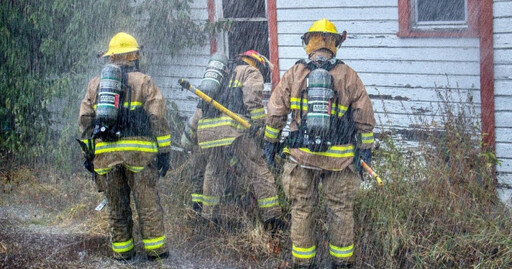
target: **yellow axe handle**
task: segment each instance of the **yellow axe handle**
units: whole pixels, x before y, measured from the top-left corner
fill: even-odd
[[[379,186],[382,186],[383,184],[382,180],[381,179],[377,174],[375,171],[374,171],[361,159],[360,161],[363,168],[374,178],[375,178]]]
[[[251,124],[244,119],[239,116],[228,109],[221,104],[217,102],[207,95],[201,91],[196,87],[195,87],[186,80],[182,78],[178,81],[181,86],[195,94],[205,101],[211,104],[217,109],[224,113],[242,125],[247,128],[250,128]]]

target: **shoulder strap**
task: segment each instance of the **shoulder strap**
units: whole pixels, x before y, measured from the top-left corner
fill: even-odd
[[[124,89],[123,93],[120,99],[120,108],[121,108],[119,112],[120,118],[119,117],[120,130],[124,130],[129,127],[130,123],[131,97],[132,93],[132,89],[130,85],[128,83],[128,73],[131,72],[125,69],[122,69],[122,86]],[[125,110],[124,107],[125,100],[127,103],[127,107]]]
[[[296,62],[296,64],[302,64],[306,66],[310,71],[312,71],[318,68],[322,68],[327,70],[328,71],[332,70],[336,65],[340,64],[344,64],[344,62],[340,60],[335,58],[331,58],[331,59],[324,61],[314,61],[310,59],[302,59]]]

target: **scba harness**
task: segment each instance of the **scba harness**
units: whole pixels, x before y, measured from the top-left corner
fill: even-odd
[[[149,117],[142,107],[142,103],[138,102],[132,102],[132,89],[128,82],[128,73],[137,71],[136,67],[120,66],[113,64],[107,64],[102,70],[100,78],[100,82],[95,105],[95,118],[92,139],[98,138],[110,142],[119,140],[121,137],[138,136],[152,136],[150,125]]]
[[[317,152],[326,152],[330,146],[334,145],[351,144],[354,142],[355,126],[352,120],[352,111],[350,105],[348,108],[343,106],[338,103],[339,97],[334,88],[333,76],[328,72],[339,64],[344,64],[340,60],[332,58],[333,59],[322,59],[315,61],[304,59],[297,62],[297,64],[302,64],[311,71],[306,78],[306,89],[302,90],[298,102],[294,105],[298,106],[300,117],[300,123],[298,123],[298,130],[290,133],[287,140],[289,147],[296,148],[307,147],[310,151]],[[294,103],[292,99],[292,108]]]

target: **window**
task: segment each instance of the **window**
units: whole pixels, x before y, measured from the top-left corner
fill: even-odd
[[[269,41],[268,22],[266,16],[266,0],[222,0],[222,6],[223,18],[228,19],[233,22],[230,29],[225,35],[225,39],[227,44],[227,50],[229,58],[233,59],[239,54],[252,49],[257,51],[261,54],[268,58],[269,56]],[[270,73],[264,74],[265,82],[270,82]]]
[[[479,5],[478,0],[398,0],[399,16],[399,28],[398,36],[403,37],[478,37],[478,23]]]

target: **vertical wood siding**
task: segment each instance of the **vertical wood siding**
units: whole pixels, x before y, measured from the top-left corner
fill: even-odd
[[[498,177],[499,183],[512,187],[512,135],[511,131],[512,125],[512,31],[512,0],[493,0],[494,39],[495,85],[495,98],[496,140],[496,153],[502,164],[497,167]],[[511,206],[512,189],[508,189],[505,185],[500,192],[501,199],[507,201]]]

